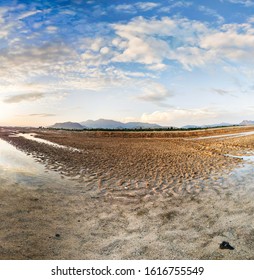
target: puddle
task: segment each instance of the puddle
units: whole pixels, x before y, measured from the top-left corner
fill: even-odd
[[[59,148],[65,149],[69,149],[73,151],[77,151],[79,152],[80,150],[76,148],[68,147],[69,146],[60,145],[56,143],[46,140],[36,137],[37,134],[35,133],[19,133],[17,134],[9,135],[9,137],[23,137],[27,139],[35,141],[39,143],[43,143],[49,145]]]
[[[225,156],[230,157],[243,159],[244,161],[253,162],[254,162],[254,156],[252,153],[251,155],[239,156],[227,154],[225,154]]]
[[[6,185],[10,185],[14,186],[17,185],[21,185],[34,188],[46,186],[50,185],[55,187],[57,185],[62,185],[66,179],[64,179],[56,172],[50,171],[45,168],[42,164],[38,162],[33,158],[18,150],[15,147],[1,139],[0,140],[0,186]]]
[[[254,135],[254,131],[248,131],[250,132],[245,132],[230,134],[217,135],[211,136],[206,136],[194,138],[188,139],[189,140],[194,140],[211,139],[217,139],[215,138],[223,139],[230,138],[241,137],[245,136]]]
[[[246,189],[250,190],[254,192],[253,184],[254,164],[254,157],[253,153],[252,153],[247,152],[251,155],[244,155],[239,156],[227,154],[225,154],[225,156],[243,159],[243,161],[241,165],[233,170],[232,171],[229,175],[229,176],[224,178],[224,183],[229,185],[230,187]]]

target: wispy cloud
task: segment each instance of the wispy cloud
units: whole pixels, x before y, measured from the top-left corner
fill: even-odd
[[[211,90],[216,93],[222,96],[224,96],[229,95],[234,96],[232,93],[232,91],[222,89],[218,88],[212,88]]]
[[[58,116],[55,114],[43,113],[37,114],[39,113],[35,114],[30,114],[27,116],[34,117],[49,117]]]
[[[161,4],[160,3],[150,2],[136,2],[138,3],[128,4],[122,4],[109,6],[111,7],[109,8],[115,10],[119,12],[133,13],[137,13],[138,11],[142,11],[144,12],[149,11],[156,8],[161,6]]]
[[[165,12],[167,13],[175,9],[187,8],[193,5],[193,3],[189,1],[177,1],[171,0],[169,3],[169,5],[166,5],[159,8],[159,12]]]
[[[57,32],[58,28],[55,26],[47,26],[46,29],[48,32],[49,33],[53,33],[53,34]]]
[[[138,8],[144,11],[147,11],[155,8],[160,6],[161,5],[160,3],[150,2],[138,2],[134,5]]]
[[[217,11],[206,6],[200,6],[198,7],[199,11],[200,11],[209,16],[211,16],[217,19],[218,23],[223,23],[225,20]]]
[[[21,20],[37,14],[43,12],[40,10],[36,10],[32,11],[27,11],[19,15],[18,19]]]
[[[254,6],[254,1],[252,0],[221,0],[221,2],[227,1],[234,4],[240,4],[245,6],[248,7]]]
[[[134,5],[126,4],[120,4],[118,5],[109,7],[111,8],[109,9],[113,9],[119,12],[135,13],[136,11],[136,9]]]
[[[10,96],[6,97],[3,101],[3,102],[8,103],[19,103],[25,101],[35,101],[44,97],[46,95],[42,93],[29,93],[27,94],[22,94]]]

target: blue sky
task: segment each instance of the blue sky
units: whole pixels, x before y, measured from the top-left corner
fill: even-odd
[[[0,125],[48,125],[58,122],[105,118],[123,121],[139,121],[157,123],[164,125],[181,126],[188,124],[210,124],[224,122],[237,123],[245,119],[254,119],[254,0],[175,1],[170,0],[156,1],[122,1],[118,0],[86,1],[80,0],[64,1],[26,1],[0,1]]]

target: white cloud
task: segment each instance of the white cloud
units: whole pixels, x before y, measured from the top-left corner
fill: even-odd
[[[184,1],[177,1],[173,0],[172,2],[172,0],[170,1],[168,6],[162,6],[159,10],[159,12],[165,12],[167,13],[174,9],[179,8],[187,8],[193,5],[193,3],[192,2]]]
[[[91,50],[97,52],[95,51],[99,51],[102,47],[104,47],[106,42],[105,41],[103,38],[96,38],[90,41],[91,44],[90,48]]]
[[[4,79],[14,75],[15,79],[22,78],[35,75],[36,77],[39,73],[42,75],[49,75],[53,77],[57,69],[61,71],[60,67],[63,69],[65,61],[73,61],[76,59],[76,55],[75,51],[62,44],[47,44],[38,47],[32,46],[24,48],[20,47],[14,49],[4,50],[0,54],[0,62],[2,67],[0,69],[0,79]]]
[[[167,43],[162,40],[156,39],[151,37],[149,38],[139,38],[134,36],[129,38],[128,46],[124,52],[116,56],[113,60],[113,61],[120,62],[136,62],[144,64],[151,65],[162,64],[163,58],[167,56],[169,52],[169,48],[167,44]]]
[[[48,32],[49,33],[56,33],[58,29],[56,26],[47,26],[46,29]]]
[[[253,48],[254,40],[254,33],[253,27],[249,24],[243,25],[224,25],[221,30],[214,31],[209,33],[201,39],[200,46],[208,52],[212,51],[217,58],[223,60],[228,59],[226,60],[230,61],[245,63],[252,63],[254,59],[254,52]]]
[[[147,66],[148,71],[149,70],[156,71],[163,71],[167,69],[167,65],[163,63],[159,63],[155,64]]]
[[[121,12],[132,13],[136,13],[140,10],[144,12],[147,11],[151,10],[160,6],[161,5],[160,3],[150,2],[136,2],[138,3],[128,4],[121,4],[114,6],[115,5],[110,6],[110,9],[117,10],[115,11]]]
[[[171,59],[178,61],[182,65],[185,70],[191,71],[193,67],[199,67],[206,66],[206,64],[212,61],[216,61],[217,58],[213,52],[205,51],[198,47],[191,47],[185,46],[187,47],[181,47],[177,48],[177,50],[172,52]]]
[[[254,54],[253,46],[254,44],[254,28],[251,22],[243,24],[227,24],[221,25],[217,28],[212,27],[207,24],[184,18],[174,18],[164,17],[160,19],[145,19],[142,17],[138,17],[125,24],[114,24],[112,26],[117,36],[113,41],[117,51],[112,59],[113,62],[132,62],[146,65],[147,69],[164,70],[169,61],[178,61],[185,69],[190,70],[194,67],[203,67],[209,64],[218,63],[237,62],[246,63],[253,62]]]
[[[250,0],[221,0],[223,3],[223,1],[227,1],[234,4],[240,4],[245,6],[248,7],[254,6],[254,1]]]
[[[148,83],[148,84],[144,89],[142,94],[138,96],[138,99],[145,101],[154,102],[159,102],[164,101],[168,98],[174,95],[173,94],[173,93],[162,85],[158,83],[152,82],[154,83]]]
[[[122,62],[134,62],[144,64],[148,66],[148,69],[165,69],[165,60],[176,60],[183,64],[186,69],[200,64],[204,64],[205,59],[198,45],[200,37],[208,31],[208,29],[205,24],[196,21],[192,21],[185,19],[173,19],[166,17],[159,20],[155,19],[147,20],[141,17],[138,17],[126,24],[116,24],[112,26],[119,37],[119,45],[122,41],[126,47],[119,49],[119,54],[113,58],[113,61]]]
[[[188,109],[174,108],[173,108],[166,111],[156,111],[152,113],[148,114],[149,113],[145,113],[141,116],[140,121],[145,122],[154,123],[158,123],[158,124],[171,126],[172,125],[176,125],[180,126],[188,124],[193,124],[189,122],[194,122],[194,124],[202,124],[207,123],[205,122],[210,121],[215,118],[216,118],[217,114],[217,113],[212,111],[207,108]]]
[[[160,4],[159,3],[151,2],[138,2],[134,5],[138,8],[144,11],[147,11],[155,8],[160,6]]]
[[[124,50],[120,49],[121,52],[115,57],[114,57],[113,61],[120,62],[136,62],[146,64],[161,64],[163,59],[162,53],[167,53],[169,49],[167,43],[160,39],[155,39],[152,35],[163,33],[163,30],[160,30],[161,24],[156,19],[151,22],[142,18],[138,18],[127,24],[118,24],[112,25],[118,35],[119,45],[120,45],[122,41],[125,46]],[[164,26],[164,30],[170,25],[174,22],[170,22]]]
[[[131,13],[135,13],[136,11],[135,7],[133,6],[135,5],[125,4],[121,4],[116,6],[111,6],[111,8],[117,11]]]
[[[66,15],[75,16],[76,14],[76,12],[72,10],[63,10],[59,13]]]

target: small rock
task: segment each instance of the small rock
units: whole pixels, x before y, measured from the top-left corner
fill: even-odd
[[[225,249],[234,250],[234,246],[233,248],[229,243],[230,242],[223,241],[220,245],[220,249]]]
[[[57,238],[60,238],[60,234],[56,233],[58,234],[55,234],[56,239]]]

